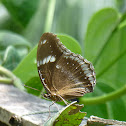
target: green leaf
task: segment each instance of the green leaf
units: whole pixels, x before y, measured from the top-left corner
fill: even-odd
[[[22,36],[12,32],[4,31],[0,31],[0,50],[5,50],[7,46],[11,45],[14,46],[14,47],[19,49],[20,48],[25,48],[30,49],[31,48],[31,44],[24,38]]]
[[[72,102],[72,103],[68,105],[59,112],[54,116],[47,122],[46,122],[44,126],[55,126],[53,125],[58,126],[62,126],[60,125],[69,126],[78,126],[81,122],[86,114],[87,113],[81,112],[80,113],[80,109],[84,108],[83,107],[83,105],[79,105],[75,104],[77,102]]]
[[[107,83],[105,84],[110,85],[116,90],[120,88],[126,84],[126,79],[125,75],[126,67],[125,68],[126,60],[126,37],[125,35],[126,31],[126,27],[125,27],[118,30],[112,35],[110,41],[109,39],[108,43],[104,49],[104,50],[96,65],[95,64],[97,75],[97,81]],[[109,106],[111,106],[109,110],[112,114],[113,112],[113,119],[123,120],[126,121],[126,119],[124,119],[124,116],[126,112],[126,96],[121,97],[123,98],[118,99],[112,103],[110,104],[113,104]],[[115,109],[112,105],[115,105],[118,109],[119,110],[115,112],[114,109]],[[122,114],[121,115],[121,116],[118,115]],[[119,112],[121,113],[118,113]],[[109,115],[108,116],[109,118]]]
[[[16,50],[14,51],[16,51],[13,57],[17,55],[16,54],[19,56],[20,60],[26,56],[31,47],[31,44],[24,38],[22,36],[12,32],[4,31],[0,31],[0,63],[1,65],[4,61],[5,64],[5,58],[3,62],[3,60],[5,51],[7,50],[5,49],[9,47],[7,46],[11,46],[15,47],[12,49],[13,48],[8,48],[11,49],[11,53],[12,51]],[[12,56],[13,55],[12,52],[11,54],[7,53]],[[6,64],[8,62],[7,60]],[[6,57],[7,59],[7,56]],[[15,58],[16,60],[16,57]]]
[[[117,90],[122,87],[126,84],[126,79],[125,75],[126,67],[125,68],[126,60],[126,34],[125,36],[126,30],[126,25],[124,25],[120,27],[120,25],[122,22],[118,25],[119,20],[121,20],[118,15],[114,9],[103,9],[95,14],[91,20],[88,26],[88,28],[85,41],[85,54],[94,64],[95,70],[96,72],[97,84],[93,93],[85,95],[85,96],[89,97],[100,96],[108,95],[107,94]],[[126,95],[114,100],[106,102],[103,104],[99,104],[90,106],[86,105],[84,110],[87,111],[88,115],[89,116],[93,114],[104,118],[108,118],[126,121],[125,115],[126,111]],[[125,19],[121,21],[125,22]],[[94,107],[96,111],[92,111],[94,110]]]
[[[16,49],[12,46],[8,46],[5,52],[3,62],[2,61],[2,66],[6,67],[7,69],[12,70],[15,68],[16,68],[20,61],[21,60],[19,55]]]
[[[38,77],[37,67],[36,58],[37,50],[37,46],[35,46],[29,54],[22,60],[18,66],[13,72],[16,76],[20,78],[23,83],[25,83],[30,80],[30,79],[34,77]]]
[[[25,83],[26,87],[28,93],[35,94],[33,95],[40,96],[41,94],[41,92],[42,88],[43,88],[39,77],[34,77],[32,78]]]
[[[77,54],[82,54],[80,45],[79,45],[78,41],[73,38],[70,36],[64,34],[60,34],[56,36],[60,37],[59,38],[61,42],[63,42],[64,45],[73,52]]]
[[[103,9],[99,11],[95,14],[93,16],[90,21],[88,25],[87,32],[85,38],[84,46],[85,50],[84,49],[85,53],[85,56],[87,59],[95,64],[97,62],[97,58],[98,59],[100,54],[104,47],[104,46],[106,43],[108,39],[111,35],[113,31],[116,27],[119,21],[119,16],[118,14],[114,9],[110,8],[107,8]]]
[[[113,33],[111,37],[108,41],[101,54],[101,55],[98,60],[97,64],[95,66],[96,71],[97,75],[97,78],[99,78],[105,74],[106,74],[106,71],[109,76],[109,79],[108,77],[104,80],[108,79],[106,80],[110,79],[109,80],[112,84],[113,82],[113,86],[116,86],[116,82],[117,83],[121,82],[118,86],[123,82],[124,83],[125,83],[125,79],[124,75],[125,76],[124,72],[125,68],[124,70],[125,66],[124,63],[126,62],[125,58],[124,58],[126,54],[126,39],[125,35],[126,31],[126,27],[123,28],[119,29]],[[105,65],[102,65],[103,64]]]
[[[32,78],[37,77],[39,76],[37,70],[38,72],[37,67],[36,60],[37,50],[37,46],[35,46],[35,48],[25,57],[14,71],[13,71],[15,75],[21,79],[23,83],[28,84],[27,82],[32,79]],[[81,51],[81,49],[78,43],[73,38],[66,35],[62,36],[64,35],[58,35],[59,39],[61,37],[63,43],[68,46],[70,50],[76,50],[74,51],[80,53]],[[31,82],[31,86],[30,84],[27,86],[31,87],[33,86]],[[41,89],[42,88],[38,89],[41,90]],[[74,44],[74,49],[73,47]],[[36,86],[37,88],[37,85]]]
[[[5,6],[13,18],[22,25],[25,26],[27,25],[29,21],[32,17],[37,9],[39,1],[40,0],[29,0],[31,1],[27,0],[2,0],[2,2]]]

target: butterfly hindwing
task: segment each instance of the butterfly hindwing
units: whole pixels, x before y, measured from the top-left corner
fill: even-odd
[[[64,53],[57,62],[56,64],[52,78],[52,85],[56,88],[58,92],[63,98],[68,99],[72,99],[74,97],[78,97],[82,96],[86,93],[94,91],[93,90],[93,88],[95,84],[95,73],[93,71],[93,67],[91,63],[86,60],[85,60],[79,55],[77,55],[71,52],[72,53]]]

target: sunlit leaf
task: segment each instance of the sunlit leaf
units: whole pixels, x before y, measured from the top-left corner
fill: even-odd
[[[74,103],[76,102],[72,102],[72,103],[68,105],[60,111],[47,122],[46,122],[44,126],[55,126],[53,125],[58,126],[64,125],[67,126],[75,126],[73,125],[78,126],[80,124],[86,114],[85,112],[80,112],[80,109],[84,108],[83,107],[83,105],[78,105]]]
[[[91,96],[103,96],[116,90],[117,90],[126,84],[125,72],[126,70],[125,63],[126,65],[126,35],[125,37],[126,30],[126,26],[124,25],[120,26],[121,23],[118,21],[121,21],[117,12],[113,9],[107,8],[109,9],[104,9],[96,13],[91,19],[88,26],[85,42],[85,54],[87,58],[93,62],[95,68],[96,74],[97,83],[93,93],[91,93],[84,96]],[[124,116],[126,112],[126,100],[124,100],[126,96],[122,96],[121,98],[116,99],[112,101],[109,101],[103,104],[89,105],[91,106],[85,105],[85,110],[86,110],[89,116],[93,114],[100,117],[120,120],[126,120],[126,119],[124,119]],[[125,20],[121,20],[124,22],[125,22]],[[118,109],[115,109],[115,105],[116,107]],[[95,111],[93,111],[94,109],[95,107]]]
[[[109,38],[113,31],[116,27],[118,24],[119,20],[119,16],[118,14],[114,9],[110,8],[106,8],[102,10],[97,12],[98,13],[94,14],[90,21],[88,25],[87,31],[84,44],[85,44],[84,49],[85,47],[85,57],[90,61],[94,63],[96,63],[96,59],[97,60],[99,56],[101,51],[102,51],[104,46]]]

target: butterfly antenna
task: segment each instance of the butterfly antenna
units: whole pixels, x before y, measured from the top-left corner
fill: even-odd
[[[42,92],[40,90],[30,87],[24,84],[24,87],[26,87],[37,91]]]

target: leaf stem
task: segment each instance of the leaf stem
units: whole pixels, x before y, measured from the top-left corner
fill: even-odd
[[[126,54],[126,50],[122,53],[115,59],[106,67],[99,73],[97,75],[97,79],[107,71],[110,67],[116,63],[118,63],[116,62],[120,60],[118,59],[120,59]]]
[[[115,27],[110,35],[106,41],[106,42],[99,52],[97,56],[96,55],[96,59],[93,61],[94,67],[96,65],[99,59],[103,53],[105,49],[109,43],[112,35],[115,33],[116,33],[117,29],[116,27]]]
[[[25,90],[24,85],[23,87],[22,83],[19,78],[16,77],[12,72],[1,66],[0,67],[0,75],[2,75],[8,77],[8,83],[10,78],[10,80],[11,80],[13,84],[21,90]],[[1,83],[2,83],[2,79],[0,82]],[[7,80],[6,79],[6,81],[7,81]]]
[[[102,96],[92,97],[94,98],[80,98],[80,103],[82,104],[86,104],[90,105],[95,104],[100,104],[113,100],[118,98],[126,94],[126,85],[123,86],[123,87],[117,90]]]
[[[44,32],[50,32],[51,30],[51,28],[53,20],[55,8],[56,0],[50,0],[49,2],[48,11],[47,9],[47,14],[45,22],[47,22],[45,24],[45,28]]]
[[[4,77],[0,77],[0,83],[8,84],[12,84],[13,80],[12,82],[12,79]]]

